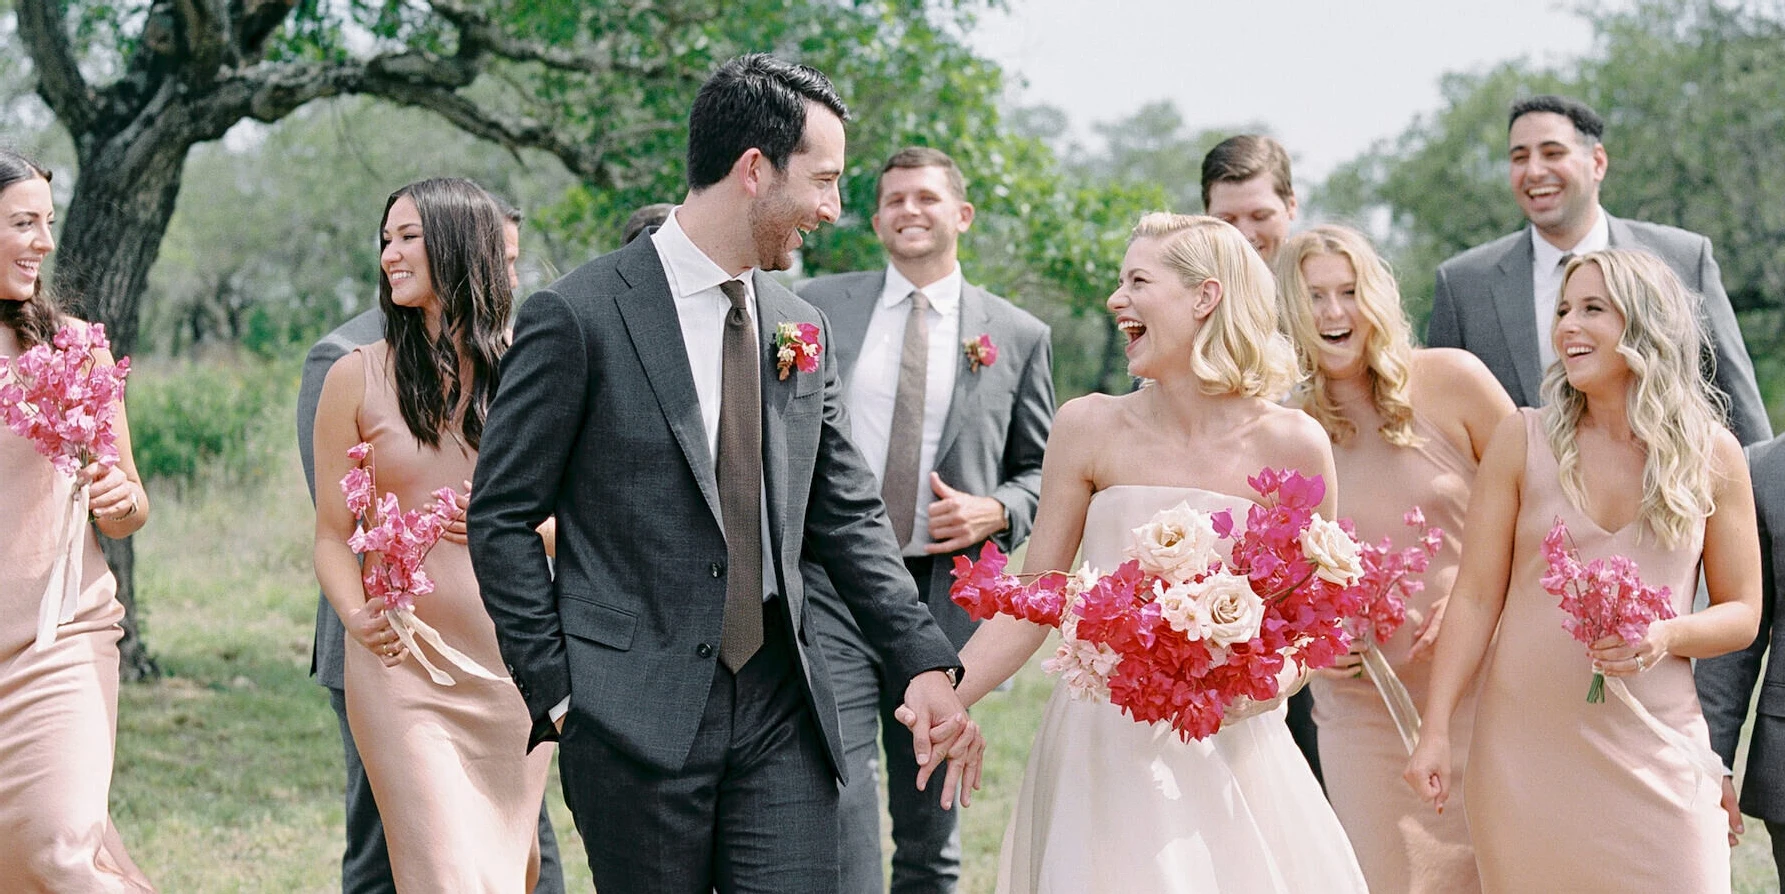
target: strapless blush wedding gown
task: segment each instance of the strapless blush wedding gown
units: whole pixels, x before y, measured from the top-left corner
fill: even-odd
[[[1034,741],[1019,797],[1003,843],[997,891],[1013,894],[1172,894],[1176,892],[1233,892],[1237,894],[1364,893],[1368,891],[1347,838],[1285,726],[1283,707],[1231,724],[1207,740],[1183,742],[1166,723],[1139,724],[1105,701],[1073,700],[1064,685],[1056,685]],[[1095,493],[1088,508],[1080,559],[1107,573],[1124,561],[1132,529],[1181,502],[1203,511],[1230,509],[1241,524],[1251,504],[1243,498],[1185,487],[1117,486]]]

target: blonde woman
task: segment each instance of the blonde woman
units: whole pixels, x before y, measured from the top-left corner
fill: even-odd
[[[1276,270],[1284,325],[1310,378],[1297,388],[1293,402],[1319,422],[1331,440],[1339,486],[1338,515],[1353,519],[1359,538],[1373,543],[1388,538],[1404,549],[1419,535],[1403,524],[1404,514],[1416,505],[1445,536],[1423,578],[1425,588],[1410,601],[1407,621],[1389,640],[1377,644],[1417,704],[1426,696],[1432,643],[1437,638],[1460,556],[1465,511],[1479,461],[1499,421],[1513,412],[1515,406],[1483,363],[1460,349],[1416,349],[1393,275],[1364,236],[1346,227],[1321,226],[1292,237],[1279,250]],[[1459,809],[1438,816],[1395,782],[1406,763],[1407,751],[1380,695],[1364,678],[1355,653],[1312,680],[1326,792],[1347,832],[1372,891],[1468,892],[1480,889],[1466,823]],[[1474,701],[1469,693],[1453,734],[1459,756],[1466,753]]]
[[[1075,555],[1106,572],[1120,565],[1133,528],[1180,502],[1202,510],[1232,509],[1241,520],[1252,491],[1245,479],[1267,465],[1333,478],[1331,452],[1324,432],[1305,415],[1272,402],[1295,381],[1292,349],[1278,331],[1271,273],[1236,229],[1213,218],[1152,213],[1136,225],[1109,308],[1125,336],[1130,374],[1152,380],[1149,386],[1124,396],[1088,395],[1061,406],[1044,459],[1040,508],[1024,566],[1027,572],[1073,568]],[[1223,730],[1206,740],[1183,743],[1167,725],[1139,725],[1105,700],[1074,700],[1063,682],[1049,699],[1000,857],[999,892],[1364,891],[1364,881],[1336,819],[1285,726],[1281,704],[1259,705],[1253,717],[1231,717]],[[962,700],[969,705],[1021,667],[1046,640],[1047,628],[1000,616],[982,625],[963,650]],[[1331,488],[1321,513],[1333,516]]]
[[[1543,410],[1525,409],[1501,423],[1483,460],[1468,514],[1468,542],[1438,642],[1422,736],[1404,774],[1418,795],[1444,809],[1455,786],[1453,714],[1486,656],[1466,778],[1467,813],[1484,890],[1491,892],[1729,891],[1731,867],[1718,779],[1695,769],[1687,753],[1710,749],[1688,662],[1745,647],[1756,635],[1760,601],[1760,561],[1753,500],[1742,451],[1705,386],[1699,363],[1703,341],[1694,298],[1664,263],[1643,252],[1611,250],[1580,255],[1565,270],[1552,337],[1559,360],[1546,371]],[[1558,600],[1543,591],[1541,541],[1558,518],[1566,522],[1582,560],[1619,554],[1635,561],[1646,584],[1670,587],[1678,618],[1654,622],[1639,642],[1607,636],[1585,649],[1564,631]],[[1590,705],[1584,697],[1593,670],[1623,681],[1648,713],[1687,742],[1671,746],[1618,699]],[[1701,562],[1711,605],[1690,614]]]

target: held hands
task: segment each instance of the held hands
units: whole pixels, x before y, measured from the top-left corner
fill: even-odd
[[[918,790],[927,790],[927,784],[936,766],[946,760],[948,764],[940,799],[941,808],[951,810],[958,790],[962,806],[971,806],[971,791],[979,789],[985,740],[977,724],[969,717],[945,675],[940,671],[928,671],[913,678],[907,688],[904,703],[895,711],[895,717],[912,730],[915,757],[919,767],[916,782]]]
[[[140,508],[135,486],[118,466],[93,463],[80,470],[77,480],[87,484],[90,513],[100,521],[123,521],[136,515]]]
[[[466,521],[470,497],[471,482],[463,481],[464,492],[455,493],[455,501],[457,512],[452,520],[441,535],[441,540],[461,545],[468,544]]]
[[[929,534],[933,542],[925,547],[926,553],[937,554],[959,551],[981,542],[1009,526],[1005,508],[996,498],[972,495],[952,488],[933,470],[930,475],[930,484],[937,499],[928,506]]]
[[[1609,677],[1630,677],[1656,666],[1668,653],[1669,636],[1672,626],[1667,618],[1652,622],[1645,637],[1634,644],[1627,644],[1622,637],[1615,634],[1598,639],[1588,647],[1588,654],[1593,663],[1593,669]]]
[[[1403,778],[1422,800],[1435,805],[1437,812],[1441,815],[1448,799],[1451,773],[1451,750],[1447,731],[1436,729],[1429,719],[1421,732],[1419,741],[1403,773]]]
[[[387,667],[395,667],[406,657],[407,651],[395,631],[386,615],[385,604],[381,597],[368,600],[345,619],[345,627],[349,635],[373,654]]]
[[[1722,777],[1720,805],[1725,811],[1729,820],[1728,842],[1732,848],[1738,845],[1740,835],[1745,833],[1745,825],[1742,814],[1738,806],[1738,799],[1731,775]]]

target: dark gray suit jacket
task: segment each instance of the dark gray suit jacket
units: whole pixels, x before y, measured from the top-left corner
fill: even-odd
[[[523,303],[483,435],[468,520],[471,555],[506,663],[534,717],[533,742],[556,738],[548,710],[568,695],[572,716],[617,750],[668,775],[678,772],[689,754],[716,671],[727,571],[716,474],[671,292],[652,239],[641,239],[570,273]],[[764,558],[779,583],[796,641],[803,689],[838,774],[841,766],[837,710],[822,655],[807,646],[804,587],[797,562],[806,546],[839,582],[862,629],[900,679],[959,664],[958,656],[921,603],[901,560],[872,475],[849,440],[832,333],[821,313],[760,272],[754,279],[762,363],[763,461],[770,530]],[[825,348],[819,371],[777,377],[772,334],[783,321],[815,323]],[[557,516],[556,576],[550,575],[536,526]]]
[[[1531,227],[1519,231],[1461,253],[1439,266],[1426,342],[1431,347],[1460,347],[1473,353],[1489,367],[1519,407],[1541,406],[1540,388],[1543,377],[1538,346],[1539,335],[1532,284]],[[1707,237],[1677,228],[1607,216],[1611,248],[1647,250],[1660,258],[1678,274],[1686,286],[1703,297],[1700,315],[1715,353],[1715,384],[1729,399],[1729,427],[1744,445],[1770,439],[1771,427],[1755,379],[1753,368]]]
[[[1748,448],[1761,546],[1763,581],[1761,624],[1755,641],[1746,649],[1696,663],[1695,678],[1712,745],[1727,767],[1734,767],[1738,742],[1757,682],[1761,685],[1740,801],[1741,812],[1776,823],[1785,821],[1785,663],[1778,656],[1785,653],[1785,625],[1777,624],[1785,591],[1780,589],[1777,570],[1785,565],[1785,436]],[[1774,654],[1761,680],[1761,666],[1770,646]]]
[[[315,417],[326,375],[336,361],[357,347],[381,340],[384,336],[384,315],[380,309],[374,308],[351,319],[316,342],[307,354],[303,370],[296,412],[297,440],[307,485],[313,502],[316,494],[313,435]],[[321,684],[336,690],[343,690],[344,626],[326,598],[319,595],[313,644],[311,672]]]
[[[1008,510],[1010,527],[991,538],[1007,553],[1027,539],[1038,504],[1042,460],[1054,413],[1050,331],[1044,323],[1004,299],[964,282],[959,309],[961,339],[988,334],[1000,352],[995,364],[973,371],[964,350],[960,352],[952,395],[933,467],[952,488],[998,499]],[[837,357],[845,383],[851,379],[873,312],[884,289],[886,273],[882,270],[821,277],[802,286],[799,295],[823,312],[832,323]],[[976,625],[947,595],[951,583],[954,554],[976,559],[983,543],[958,552],[937,557],[928,589],[930,610],[956,647],[963,645]],[[807,560],[804,568],[813,599],[837,604],[835,589],[819,564]]]

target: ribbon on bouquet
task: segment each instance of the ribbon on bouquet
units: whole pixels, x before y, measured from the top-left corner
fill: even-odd
[[[1410,756],[1417,744],[1421,723],[1419,713],[1408,691],[1384,655],[1374,642],[1370,642],[1361,655],[1364,670],[1382,698],[1404,745]]]
[[[412,609],[401,608],[390,611],[387,615],[400,641],[424,668],[435,683],[444,686],[455,686],[453,678],[431,663],[419,647],[418,639],[432,645],[444,659],[470,675],[494,682],[508,682],[510,678],[497,675],[484,668],[470,657],[447,644],[438,631],[414,615]]]
[[[56,640],[58,627],[73,620],[77,610],[81,584],[81,562],[84,552],[83,527],[88,520],[89,498],[88,489],[75,478],[58,472],[58,477],[69,488],[69,498],[63,504],[64,515],[57,522],[57,548],[48,582],[40,600],[37,629],[34,648],[40,650],[48,648]]]
[[[1635,697],[1621,678],[1606,676],[1605,689],[1631,709],[1641,722],[1683,757],[1700,775],[1700,784],[1706,778],[1717,784],[1730,772],[1723,764],[1719,756],[1705,744],[1696,742],[1679,731],[1668,726],[1653,715]]]

